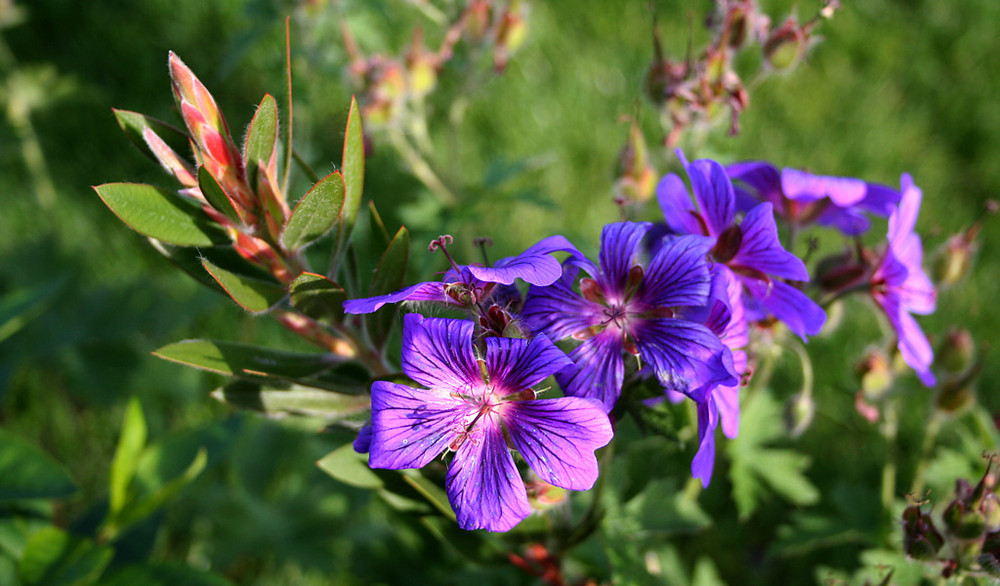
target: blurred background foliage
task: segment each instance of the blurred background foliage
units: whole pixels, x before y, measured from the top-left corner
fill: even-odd
[[[324,175],[338,162],[352,86],[340,28],[346,22],[364,53],[402,53],[418,24],[433,48],[442,34],[417,1],[207,0],[182,5],[164,0],[34,0],[16,5],[0,0],[0,105],[0,358],[0,422],[5,430],[45,450],[79,487],[49,513],[57,526],[91,523],[108,499],[107,481],[128,397],[140,396],[152,440],[209,445],[206,472],[146,522],[143,553],[115,552],[118,568],[147,557],[212,570],[243,584],[411,583],[418,578],[454,582],[474,575],[491,583],[531,581],[511,566],[471,570],[458,552],[401,525],[372,493],[344,486],[319,471],[314,462],[350,438],[234,412],[207,397],[223,379],[155,359],[149,352],[175,339],[205,337],[290,348],[302,343],[265,319],[256,319],[179,272],[109,212],[89,186],[109,181],[140,181],[170,187],[170,180],[125,140],[111,112],[112,105],[176,122],[165,64],[168,49],[180,55],[212,91],[238,136],[265,90],[284,108],[284,18],[291,15],[296,147],[312,167]],[[682,59],[689,44],[705,41],[701,25],[710,1],[531,2],[527,38],[501,76],[480,67],[471,94],[468,70],[448,64],[428,105],[430,135],[460,203],[446,206],[415,179],[395,149],[377,133],[372,135],[365,194],[376,202],[390,231],[404,223],[414,236],[410,280],[441,268],[424,244],[442,232],[455,235],[459,257],[473,260],[472,238],[490,236],[495,257],[510,255],[548,234],[561,233],[593,253],[602,225],[620,216],[612,201],[615,163],[629,130],[620,117],[631,116],[644,130],[660,174],[677,167],[663,147],[658,115],[642,92],[656,19],[667,55]],[[910,172],[925,194],[919,226],[928,253],[974,220],[1000,183],[1000,71],[991,64],[1000,49],[994,0],[869,0],[846,5],[817,31],[823,38],[798,68],[751,83],[740,135],[729,139],[722,128],[693,154],[730,162],[751,159],[897,185],[901,172]],[[664,469],[619,471],[623,478],[651,477],[641,503],[624,483],[610,492],[604,538],[585,543],[573,570],[607,580],[612,569],[623,582],[642,581],[621,568],[659,569],[659,583],[799,583],[815,579],[880,579],[877,563],[900,564],[894,578],[907,584],[898,547],[898,521],[885,522],[878,495],[885,458],[898,463],[899,502],[916,473],[933,394],[906,376],[896,445],[854,412],[855,362],[880,332],[865,304],[850,302],[841,308],[850,324],[808,344],[816,367],[816,420],[797,440],[764,434],[760,445],[776,442],[806,458],[805,475],[820,495],[762,498],[750,514],[738,515],[723,455],[713,484],[699,495],[683,484],[690,454],[650,437],[628,445],[647,462],[658,453]],[[974,409],[947,420],[925,474],[932,501],[944,502],[957,476],[979,477],[979,452],[994,448],[1000,361],[993,360],[1000,264],[996,223],[987,219],[974,269],[958,286],[941,291],[937,314],[920,319],[935,344],[952,325],[969,329],[985,355]],[[799,371],[788,357],[780,359],[770,387],[745,408],[744,435],[780,420],[781,402],[798,391]],[[819,10],[818,2],[761,1],[775,22],[797,7],[803,20]],[[613,547],[618,538],[643,544],[625,553]],[[303,193],[310,183],[294,173],[292,193]],[[446,106],[463,98],[461,125]],[[639,512],[654,526],[632,527]]]

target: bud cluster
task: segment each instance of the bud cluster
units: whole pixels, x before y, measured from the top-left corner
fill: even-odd
[[[661,121],[667,131],[665,142],[668,149],[676,146],[689,127],[702,132],[713,126],[724,112],[728,112],[730,135],[739,132],[739,116],[749,105],[749,95],[741,76],[737,73],[734,62],[739,53],[755,46],[761,51],[764,66],[759,74],[790,70],[799,63],[815,40],[814,29],[821,19],[830,18],[840,4],[835,0],[828,0],[817,16],[800,25],[796,17],[790,15],[780,27],[772,28],[770,17],[762,13],[755,0],[716,0],[716,11],[706,23],[712,34],[712,40],[696,58],[689,54],[684,60],[670,60],[664,53],[658,31],[654,29],[654,58],[647,71],[646,90],[648,96],[661,112]]]
[[[998,474],[993,470],[992,462],[981,480],[973,487],[966,479],[959,479],[956,483],[955,495],[940,515],[940,530],[929,512],[924,512],[919,504],[911,505],[903,511],[903,545],[905,553],[912,558],[938,564],[943,578],[988,576],[996,579],[1000,578],[1000,499],[996,493]]]

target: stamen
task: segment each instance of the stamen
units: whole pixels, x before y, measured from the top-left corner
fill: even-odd
[[[427,249],[431,252],[434,252],[440,249],[446,257],[454,270],[459,273],[461,272],[458,264],[456,263],[447,250],[447,246],[451,245],[454,240],[451,235],[445,234],[430,242]]]
[[[486,247],[493,246],[493,240],[489,237],[474,238],[474,245],[480,248],[481,253],[483,258],[484,265],[489,266],[490,262],[486,251]]]

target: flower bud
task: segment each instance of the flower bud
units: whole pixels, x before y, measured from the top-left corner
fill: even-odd
[[[906,554],[915,559],[928,560],[936,559],[938,551],[943,547],[944,539],[935,527],[930,515],[922,512],[918,505],[910,505],[903,511],[903,534],[904,550]]]
[[[411,97],[418,98],[425,96],[433,90],[436,85],[438,76],[438,62],[436,56],[425,48],[422,41],[422,30],[418,28],[414,33],[411,46],[406,56],[405,63],[407,73],[408,89]]]
[[[980,507],[984,519],[985,531],[992,532],[1000,531],[1000,499],[995,492],[990,492],[984,495],[983,501]]]
[[[875,402],[885,396],[892,386],[894,379],[889,359],[885,352],[880,349],[870,349],[856,368],[856,373],[861,390],[866,400]]]
[[[464,15],[465,18],[463,32],[472,42],[479,42],[484,39],[490,27],[492,20],[492,8],[489,0],[471,0],[467,6]]]
[[[966,329],[953,329],[948,332],[935,352],[936,362],[944,371],[950,374],[961,374],[973,365],[976,353],[975,344],[971,335]]]
[[[494,66],[498,72],[503,72],[510,58],[523,44],[527,36],[527,10],[520,0],[511,0],[507,8],[501,16],[495,39],[494,56]]]
[[[795,66],[805,53],[808,43],[806,27],[799,27],[796,17],[790,17],[779,27],[773,30],[765,42],[763,47],[765,60],[777,70],[789,69]]]
[[[785,406],[784,417],[785,428],[791,437],[798,437],[808,429],[815,415],[815,403],[810,394],[806,393],[798,393],[788,398]]]
[[[954,285],[960,281],[970,270],[975,249],[975,243],[966,237],[966,233],[960,233],[952,236],[935,251],[931,263],[931,276],[935,282],[945,287]]]

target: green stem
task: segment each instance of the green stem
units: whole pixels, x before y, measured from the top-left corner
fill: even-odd
[[[896,400],[891,400],[886,405],[884,411],[885,420],[881,430],[886,440],[887,451],[882,473],[882,482],[881,499],[884,513],[889,514],[894,503],[897,466],[896,460],[897,450],[898,421],[897,404]]]
[[[920,455],[920,459],[917,466],[913,483],[910,492],[913,498],[919,499],[924,489],[925,481],[924,477],[929,464],[931,454],[942,425],[943,415],[936,409],[934,409],[928,422]]]
[[[446,206],[452,206],[458,203],[458,198],[450,188],[448,188],[431,166],[409,142],[401,132],[393,130],[389,134],[392,143],[416,177],[435,194],[441,203]]]

